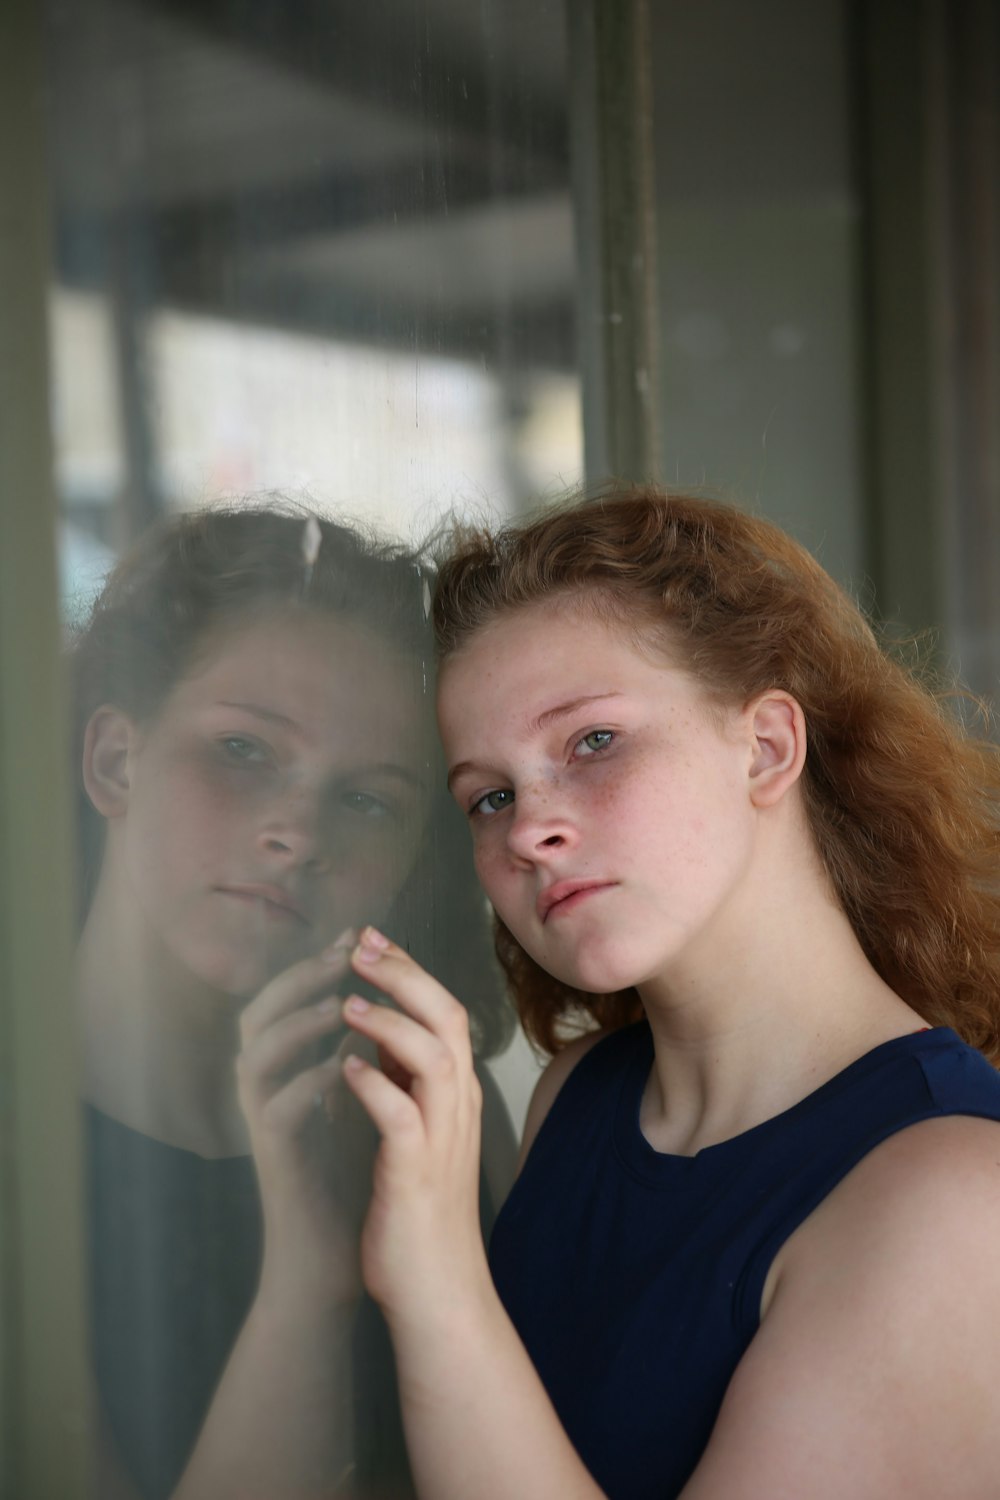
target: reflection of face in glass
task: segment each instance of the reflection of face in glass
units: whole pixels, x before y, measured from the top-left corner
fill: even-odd
[[[108,886],[120,921],[130,922],[153,963],[164,958],[204,984],[233,995],[250,995],[283,967],[320,949],[348,926],[381,919],[410,870],[421,838],[429,794],[421,688],[413,663],[357,623],[318,611],[308,614],[251,615],[210,631],[190,672],[176,683],[149,722],[139,727],[105,709],[92,731],[107,753],[94,762],[114,789],[89,787],[93,799],[108,820],[102,887]]]

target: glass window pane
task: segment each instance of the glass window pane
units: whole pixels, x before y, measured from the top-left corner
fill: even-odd
[[[760,508],[815,549],[835,576],[861,584],[866,570],[861,423],[859,203],[851,141],[848,16],[839,0],[791,8],[777,0],[713,0],[695,7],[675,3],[652,6],[654,50],[670,86],[656,90],[654,112],[662,333],[662,444],[666,479],[681,485],[703,485]]]
[[[356,1237],[370,1188],[374,1137],[337,1078],[336,1059],[349,1043],[339,1007],[314,1008],[354,987],[342,955],[316,960],[344,929],[380,924],[468,1003],[486,1094],[480,1200],[487,1230],[511,1175],[516,1132],[536,1070],[504,1000],[461,816],[447,798],[435,739],[426,536],[450,513],[501,516],[576,483],[582,473],[561,4],[301,7],[50,0],[47,33],[55,268],[50,315],[64,617],[71,647],[81,865],[76,1013],[82,1053],[93,1375],[100,1417],[97,1492],[166,1497],[187,1477],[266,1473],[282,1496],[350,1475],[359,1495],[405,1496],[408,1484],[387,1333],[360,1286]]]

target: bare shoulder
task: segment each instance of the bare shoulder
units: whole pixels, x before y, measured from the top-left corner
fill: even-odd
[[[541,1075],[535,1087],[527,1113],[518,1162],[518,1172],[522,1167],[542,1125],[564,1083],[583,1056],[600,1040],[607,1035],[607,1031],[600,1030],[577,1037],[554,1056]]]
[[[917,1231],[943,1246],[951,1239],[960,1240],[973,1225],[1000,1227],[1000,1121],[957,1115],[926,1120],[900,1130],[869,1152],[832,1192],[803,1226],[802,1241],[812,1255],[827,1238],[852,1239],[863,1233],[880,1241],[897,1241]]]
[[[900,1130],[871,1150],[844,1178],[792,1236],[777,1257],[764,1292],[762,1311],[766,1314],[779,1287],[793,1279],[808,1284],[852,1264],[876,1278],[884,1270],[897,1284],[931,1274],[953,1277],[961,1265],[968,1274],[978,1258],[980,1272],[1000,1290],[1000,1266],[994,1248],[1000,1241],[1000,1121],[957,1115],[926,1120]]]
[[[905,1494],[912,1500],[992,1500],[996,1492],[995,1433],[1000,1427],[1000,1263],[1000,1123],[957,1115],[908,1126],[873,1149],[839,1184],[788,1241],[761,1326],[734,1374],[708,1448],[683,1500],[763,1500],[764,1496],[808,1494],[815,1500],[851,1495],[853,1500],[880,1500],[887,1494]]]

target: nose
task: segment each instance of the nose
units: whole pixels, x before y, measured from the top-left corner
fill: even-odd
[[[266,812],[257,832],[257,847],[271,861],[288,868],[302,868],[312,873],[324,873],[330,869],[331,860],[321,836],[321,820],[318,799],[303,788],[291,788],[273,802]]]
[[[534,864],[575,846],[579,841],[579,832],[567,808],[558,801],[555,793],[542,789],[519,791],[514,807],[514,816],[510,821],[507,838],[508,848],[514,857]]]

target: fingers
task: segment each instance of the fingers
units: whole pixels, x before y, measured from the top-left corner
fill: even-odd
[[[375,1045],[381,1068],[354,1054],[343,1058],[343,1080],[382,1138],[375,1159],[373,1197],[362,1239],[362,1268],[366,1286],[388,1315],[413,1300],[425,1304],[428,1267],[432,1285],[445,1265],[453,1264],[457,1246],[484,1260],[478,1222],[481,1092],[473,1067],[467,1013],[452,996],[397,947],[368,928],[350,958],[355,972],[383,991],[393,1003],[381,1005],[352,994],[344,1003],[344,1021]]]
[[[240,1018],[241,1043],[246,1047],[277,1020],[331,990],[341,982],[348,971],[351,950],[356,934],[349,929],[319,955],[301,961],[279,975],[269,983],[243,1011]]]
[[[345,1076],[379,1128],[406,1129],[414,1117],[413,1105],[429,1136],[448,1133],[473,1118],[480,1102],[479,1085],[473,1070],[467,1010],[402,951],[368,928],[352,956],[352,966],[392,998],[399,1010],[351,996],[344,1004],[344,1021],[376,1043],[382,1067],[378,1082],[367,1076],[377,1070],[345,1066]],[[407,1107],[399,1102],[413,1096]]]
[[[468,1047],[469,1019],[467,1009],[403,950],[368,926],[350,956],[351,966],[356,973],[388,994],[401,1009],[431,1031],[459,1049]]]
[[[358,996],[352,996],[344,1003],[343,1020],[377,1044],[381,1063],[384,1053],[400,1076],[395,1081],[402,1085],[411,1079],[415,1088],[423,1080],[438,1079],[445,1081],[456,1077],[461,1059],[444,1040],[426,1027],[403,1013],[368,1001]],[[390,1071],[383,1061],[383,1071]]]
[[[243,1011],[240,1022],[242,1048],[235,1063],[240,1097],[252,1131],[255,1119],[272,1124],[294,1120],[301,1125],[314,1090],[297,1079],[311,1077],[313,1070],[307,1067],[293,1080],[288,1077],[306,1049],[343,1027],[342,1001],[329,991],[348,973],[350,947],[356,935],[349,929],[321,954],[300,962],[273,979]]]
[[[444,1042],[409,1017],[386,1007],[372,1004],[355,996],[345,1003],[344,1019],[377,1044],[382,1074],[401,1097],[412,1094],[432,1135],[438,1127],[447,1130],[455,1115],[456,1095],[461,1093],[460,1061]]]
[[[278,1020],[247,1043],[237,1059],[237,1074],[242,1090],[255,1094],[283,1080],[283,1076],[306,1047],[339,1029],[344,1022],[342,1002],[333,997],[325,997],[315,1005],[300,1009]]]
[[[339,1081],[342,1069],[342,1060],[335,1055],[312,1067],[305,1069],[267,1100],[261,1112],[262,1125],[283,1135],[297,1134],[318,1111],[327,1116],[326,1095]]]
[[[343,1061],[343,1077],[383,1137],[404,1145],[408,1139],[415,1145],[424,1142],[425,1132],[422,1117],[417,1103],[381,1071],[356,1054],[351,1054]]]
[[[413,1082],[413,1074],[393,1057],[386,1047],[376,1044],[376,1052],[378,1063],[384,1074],[394,1083],[405,1092],[409,1093]]]

